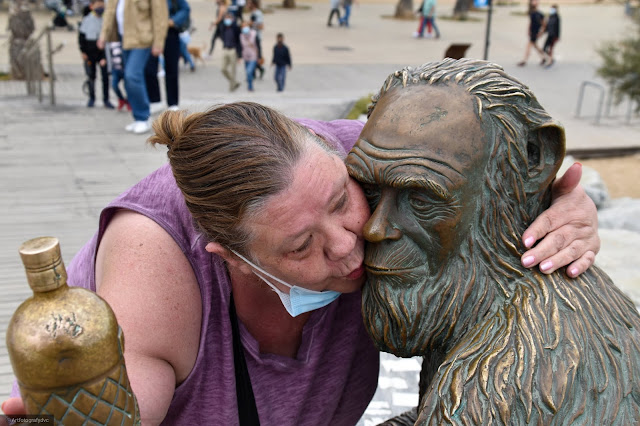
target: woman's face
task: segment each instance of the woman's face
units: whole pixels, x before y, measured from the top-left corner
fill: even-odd
[[[369,208],[363,193],[356,181],[350,178],[342,161],[337,155],[330,154],[313,144],[294,169],[293,180],[287,189],[269,199],[264,209],[247,225],[254,237],[248,248],[250,252],[267,271],[290,284],[318,291],[329,290],[347,293],[360,289],[365,279],[363,264],[364,252],[364,242],[362,230],[370,215]],[[276,283],[286,294],[289,289]]]

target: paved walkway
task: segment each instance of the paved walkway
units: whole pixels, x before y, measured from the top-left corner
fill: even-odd
[[[66,43],[55,59],[57,105],[39,104],[37,99],[25,97],[24,83],[0,81],[0,180],[3,184],[0,201],[0,268],[3,272],[0,282],[0,401],[5,399],[12,376],[4,345],[6,325],[13,311],[29,293],[16,248],[25,240],[39,235],[55,235],[61,240],[63,255],[68,262],[95,230],[99,211],[109,200],[166,161],[164,148],[155,149],[145,144],[145,137],[125,133],[123,129],[130,120],[130,115],[100,108],[87,109],[81,89],[83,78],[75,33],[59,30],[53,33],[54,45]],[[232,95],[226,91],[227,85],[220,73],[220,45],[216,46],[213,57],[193,73],[186,71],[181,74],[181,107],[199,111],[214,103],[247,100],[265,103],[290,115],[326,119],[342,118],[354,100],[377,90],[389,73],[405,65],[415,65],[440,58],[451,42],[472,42],[466,56],[482,58],[485,32],[484,13],[473,14],[479,21],[462,23],[440,19],[439,27],[443,35],[440,40],[418,40],[411,37],[417,21],[398,21],[382,17],[393,13],[394,3],[362,3],[353,9],[351,29],[327,28],[328,2],[304,4],[310,8],[290,11],[276,8],[266,16],[265,57],[270,60],[270,48],[277,32],[283,32],[292,52],[294,69],[288,74],[286,92],[276,93],[271,70],[258,82],[254,93],[248,93],[244,86]],[[560,11],[563,21],[563,37],[557,48],[558,63],[549,70],[542,69],[533,55],[527,68],[516,67],[524,49],[527,20],[523,5],[497,8],[493,18],[492,42],[489,57],[530,86],[547,109],[567,127],[569,149],[640,146],[640,121],[636,117],[630,125],[624,125],[624,108],[614,109],[615,117],[604,119],[600,126],[591,125],[596,103],[592,92],[586,100],[583,119],[574,118],[579,85],[582,80],[594,80],[594,71],[599,61],[593,48],[604,34],[612,38],[621,35],[626,27],[622,6],[611,4],[566,5],[561,2]],[[379,392],[362,422],[369,425],[415,402],[417,361],[384,357]],[[193,21],[197,29],[192,45],[208,47],[208,22],[214,11],[213,1],[193,0]],[[6,34],[0,32],[0,70],[8,71]],[[51,19],[49,14],[36,14],[38,29]],[[0,29],[6,28],[7,12],[0,12]],[[440,5],[440,16],[450,13],[451,5]]]

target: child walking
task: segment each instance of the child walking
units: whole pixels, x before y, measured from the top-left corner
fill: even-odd
[[[118,111],[121,111],[125,107],[127,111],[131,112],[131,107],[128,101],[120,89],[120,83],[124,78],[124,71],[121,42],[111,42],[107,44],[109,56],[109,60],[111,67],[111,86],[118,98]]]
[[[99,65],[101,73],[103,96],[103,103],[106,108],[113,109],[114,107],[109,100],[109,82],[106,58],[104,50],[98,48],[97,41],[99,38],[102,26],[102,15],[104,11],[104,2],[101,0],[91,0],[90,5],[91,12],[84,16],[79,27],[79,45],[87,77],[89,96],[87,107],[93,107],[95,103],[95,90],[96,68]]]
[[[273,49],[273,54],[272,65],[276,65],[275,75],[275,79],[277,86],[277,91],[280,92],[284,90],[286,74],[286,68],[292,69],[291,60],[288,47],[284,43],[284,37],[282,33],[277,33],[277,42]]]

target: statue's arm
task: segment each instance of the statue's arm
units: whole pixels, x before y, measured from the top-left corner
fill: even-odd
[[[582,166],[578,163],[574,163],[563,176],[554,182],[552,189],[553,200],[551,206],[537,218],[524,233],[522,240],[525,246],[531,248],[521,256],[522,265],[529,268],[537,265],[544,274],[549,274],[566,265],[567,276],[575,277],[583,273],[594,263],[596,255],[600,248],[600,240],[598,234],[597,208],[579,184],[582,173]]]

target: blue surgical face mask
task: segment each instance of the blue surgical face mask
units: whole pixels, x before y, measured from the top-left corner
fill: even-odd
[[[243,27],[242,30],[243,33],[248,34],[250,32],[250,28],[248,27]]]
[[[267,272],[244,257],[231,249],[231,251],[253,268],[253,273],[261,279],[275,291],[279,295],[280,299],[288,313],[293,317],[301,314],[307,312],[321,308],[329,304],[339,297],[341,293],[329,290],[320,292],[311,290],[294,285],[291,285]],[[289,294],[284,293],[268,280],[267,277],[290,288]]]
[[[554,8],[550,8],[550,14],[553,15],[557,13],[557,10]]]
[[[228,26],[232,24],[232,19],[227,18],[223,20],[224,24]]]

